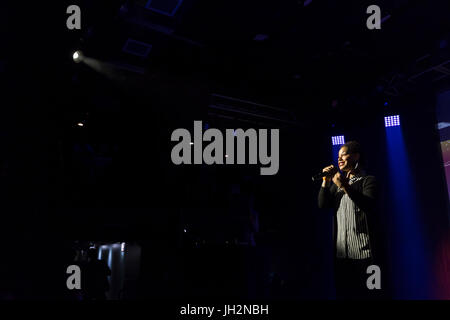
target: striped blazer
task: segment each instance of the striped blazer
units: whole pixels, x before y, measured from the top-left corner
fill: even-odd
[[[338,253],[337,249],[338,229],[337,231],[338,219],[338,210],[341,205],[348,205],[348,200],[353,202],[355,210],[355,220],[353,226],[354,233],[359,234],[368,232],[370,244],[370,255],[372,259],[376,256],[378,248],[375,231],[378,224],[377,217],[377,206],[378,190],[377,181],[374,176],[366,175],[358,175],[354,182],[349,185],[348,190],[348,198],[343,201],[344,192],[338,189],[336,185],[332,183],[331,186],[321,187],[318,196],[318,202],[319,208],[330,208],[334,210],[333,228],[334,256]],[[350,254],[350,258],[353,258]]]

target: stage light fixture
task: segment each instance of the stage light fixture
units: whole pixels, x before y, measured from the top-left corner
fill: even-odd
[[[81,51],[75,51],[73,54],[73,58],[74,62],[78,63],[82,61],[83,59],[83,55]]]
[[[341,145],[345,144],[345,139],[343,135],[339,136],[332,136],[332,145]]]
[[[385,122],[385,127],[401,126],[400,125],[400,117],[399,115],[395,115],[393,116],[388,116],[384,118]]]

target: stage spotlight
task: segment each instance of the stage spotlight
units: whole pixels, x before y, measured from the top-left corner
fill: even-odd
[[[84,123],[80,122],[77,124],[79,127],[83,127],[84,125]]]
[[[74,62],[78,63],[82,61],[83,59],[83,55],[81,51],[75,51],[73,54],[73,58]]]
[[[343,135],[339,136],[332,136],[332,145],[341,145],[345,144],[345,139]]]
[[[400,125],[400,119],[399,115],[395,115],[393,116],[388,116],[384,118],[385,120],[385,127],[401,126]]]

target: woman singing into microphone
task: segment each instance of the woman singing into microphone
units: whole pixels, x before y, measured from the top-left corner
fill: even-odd
[[[329,173],[323,179],[318,198],[319,208],[330,208],[334,209],[333,237],[335,245],[335,278],[337,299],[366,299],[379,295],[377,288],[368,289],[367,280],[372,273],[367,274],[367,267],[374,264],[374,249],[375,237],[373,228],[375,224],[377,193],[377,183],[374,176],[365,175],[361,167],[361,151],[360,144],[355,141],[349,141],[340,148],[338,156],[338,163],[339,169],[332,165],[324,168],[323,172]]]

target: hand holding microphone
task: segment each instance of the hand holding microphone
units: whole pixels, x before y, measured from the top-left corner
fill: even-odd
[[[322,171],[324,175],[325,179],[323,179],[327,182],[331,181],[334,175],[338,172],[338,168],[333,165],[332,165],[325,167]]]
[[[332,178],[338,170],[334,165],[332,165],[325,167],[322,171],[322,172],[312,177],[313,182],[314,181],[317,181],[323,178],[324,177],[327,182],[331,181]]]

